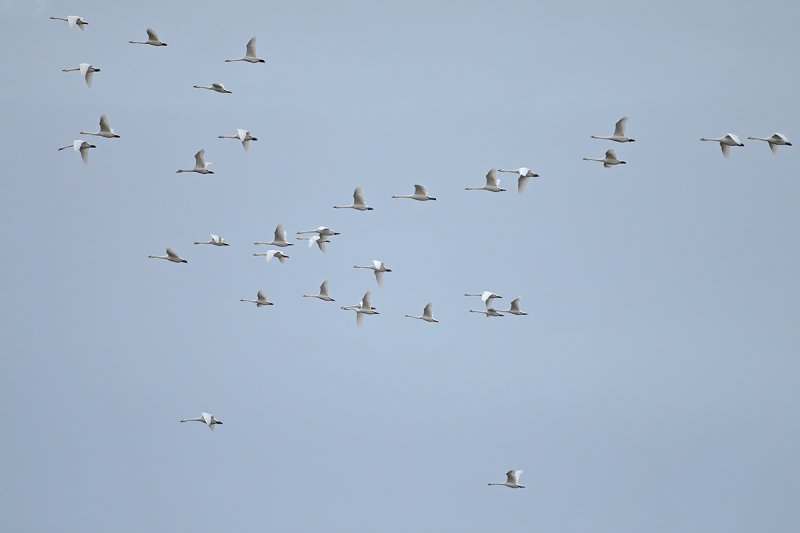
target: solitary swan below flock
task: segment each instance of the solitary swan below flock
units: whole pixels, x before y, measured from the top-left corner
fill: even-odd
[[[215,415],[208,413],[203,412],[200,417],[196,418],[183,419],[179,421],[182,422],[196,421],[206,423],[213,432],[215,429],[214,425],[222,425],[223,422],[215,419]]]
[[[626,164],[626,162],[618,159],[614,150],[610,149],[605,152],[605,157],[601,159],[595,158],[583,157],[583,160],[603,162],[603,166],[606,168],[616,165],[621,164]]]
[[[506,473],[507,477],[506,482],[500,483],[488,483],[489,486],[495,485],[496,486],[506,486],[512,488],[525,488],[525,486],[520,485],[518,482],[519,478],[523,472],[523,470],[510,470]]]
[[[213,83],[209,86],[205,86],[195,85],[192,87],[197,88],[206,89],[221,93],[227,94],[231,94],[232,92],[226,89],[223,84],[217,83]]]

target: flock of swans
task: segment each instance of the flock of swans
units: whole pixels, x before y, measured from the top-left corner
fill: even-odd
[[[485,184],[481,186],[466,186],[467,191],[503,192],[497,172],[516,174],[518,194],[522,194],[531,178],[540,176],[525,166],[514,169],[491,168],[485,176]],[[528,315],[521,308],[519,296],[512,300],[508,309],[496,309],[494,301],[503,297],[490,291],[466,293],[467,297],[479,296],[485,308],[468,310],[489,317],[501,317],[507,314],[519,316]],[[316,244],[321,252],[326,252],[326,244],[331,243],[330,237],[341,235],[325,225],[314,229],[298,231],[298,240],[307,240],[309,248]],[[341,310],[355,311],[357,325],[361,325],[365,316],[380,314],[371,303],[371,291],[367,290],[357,304],[341,306]],[[616,122],[613,135],[607,136],[592,135],[591,138],[622,143],[635,142],[625,133],[628,117],[623,117]],[[179,169],[175,173],[215,174],[209,167],[212,163],[205,160],[205,148],[195,152],[195,167],[190,169]],[[716,138],[701,137],[701,141],[719,142],[725,158],[729,156],[729,148],[744,146],[737,135],[729,133],[722,137]],[[356,187],[353,193],[353,202],[348,205],[334,205],[334,209],[350,209],[369,212],[375,208],[367,205],[362,187]],[[226,62],[266,63],[256,52],[256,36],[247,41],[245,56],[226,60]],[[280,248],[292,246],[282,225],[277,224],[272,241],[256,241],[253,245],[265,245]],[[392,271],[382,260],[372,260],[371,264],[354,266],[354,268],[372,270],[379,287],[383,285],[383,275]],[[102,114],[99,122],[100,128],[97,132],[80,131],[81,135],[89,135],[112,139],[121,138],[110,126],[106,115]],[[88,165],[88,151],[97,147],[80,138],[72,143],[58,148],[59,152],[70,148],[79,153],[84,163]],[[423,185],[415,184],[413,194],[395,194],[392,199],[410,199],[418,201],[436,201]],[[238,128],[236,135],[218,135],[219,139],[234,139],[240,141],[245,152],[249,151],[250,143],[259,140],[247,130]],[[64,68],[63,72],[80,71],[88,88],[92,86],[93,74],[102,70],[88,63],[80,63],[76,68]],[[747,139],[766,141],[774,154],[777,146],[791,146],[789,139],[780,132],[765,138],[751,136]],[[605,169],[627,162],[618,158],[614,149],[607,149],[603,158],[583,157],[584,160],[602,162]],[[506,482],[488,484],[513,488],[526,488],[518,482],[523,470],[508,470]],[[427,302],[421,315],[406,314],[405,317],[432,323],[440,322],[433,316],[433,302]],[[83,31],[89,22],[79,16],[71,15],[66,17],[49,17],[54,20],[66,21],[70,28],[78,28]],[[179,422],[195,421],[204,423],[213,431],[216,425],[223,424],[212,414],[203,412],[200,417],[183,419]],[[264,256],[268,262],[275,258],[282,264],[290,257],[279,249],[270,249],[265,252],[255,252],[252,256]],[[163,47],[168,44],[161,41],[152,28],[147,28],[147,41],[130,40],[129,43]],[[328,280],[320,285],[318,294],[303,294],[303,298],[314,298],[327,302],[336,301],[329,295]],[[276,305],[267,299],[262,289],[258,289],[256,299],[241,298],[240,302],[253,303],[259,308]],[[165,255],[148,255],[154,259],[162,259],[175,263],[189,263],[168,246]],[[230,246],[223,237],[211,233],[209,241],[195,241],[194,245]],[[232,94],[221,82],[208,85],[195,85],[192,87],[224,94]]]

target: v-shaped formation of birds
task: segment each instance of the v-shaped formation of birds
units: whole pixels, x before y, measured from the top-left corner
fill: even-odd
[[[465,190],[483,190],[493,192],[503,192],[497,172],[517,174],[517,189],[519,194],[523,193],[530,179],[540,175],[525,167],[515,169],[492,168],[487,172],[484,186],[467,186]],[[485,305],[484,309],[470,309],[470,312],[482,314],[488,317],[501,317],[505,314],[528,315],[520,309],[520,297],[512,300],[508,309],[495,309],[492,301],[503,297],[490,291],[467,293],[464,296],[479,296]],[[317,245],[321,252],[326,252],[326,244],[331,243],[330,237],[340,234],[327,227],[321,226],[315,229],[298,231],[298,240],[307,240],[309,248]],[[371,291],[367,290],[358,304],[342,306],[341,309],[355,311],[357,324],[361,326],[364,316],[380,314],[371,304]],[[613,135],[605,136],[592,135],[591,138],[621,143],[635,142],[625,134],[628,117],[623,117],[616,122]],[[730,148],[745,146],[736,134],[730,133],[718,138],[701,137],[701,141],[719,142],[724,157],[728,157]],[[178,169],[176,173],[214,174],[208,167],[213,163],[205,161],[205,149],[200,149],[194,154],[195,166],[190,169]],[[336,209],[352,209],[360,211],[370,211],[375,209],[367,204],[361,187],[356,187],[353,193],[353,202],[348,205],[334,205]],[[772,152],[776,154],[777,146],[793,146],[786,136],[777,132],[768,137],[749,136],[748,139],[767,142]],[[62,151],[71,148],[80,155],[84,163],[88,165],[88,152],[97,146],[78,138],[70,144],[57,148]],[[226,60],[226,62],[266,63],[256,55],[256,36],[247,41],[245,56]],[[80,134],[102,137],[109,139],[120,138],[110,126],[106,115],[102,114],[99,122],[100,130],[96,132],[81,131]],[[80,63],[76,68],[63,68],[64,72],[79,71],[88,87],[92,86],[94,73],[102,70],[89,63]],[[275,228],[273,240],[267,242],[257,241],[254,245],[267,245],[282,248],[294,245],[287,241],[285,229],[280,224]],[[237,129],[236,135],[218,135],[219,139],[234,139],[240,141],[245,152],[249,150],[250,142],[259,140],[246,129]],[[421,201],[436,201],[423,185],[415,184],[413,193],[408,195],[397,194],[391,197]],[[354,268],[372,269],[379,287],[383,285],[383,274],[392,270],[386,267],[383,261],[373,260],[369,265],[354,265]],[[584,160],[602,162],[605,168],[628,163],[618,158],[614,149],[607,149],[603,158],[583,157]],[[506,482],[487,484],[514,488],[526,488],[518,483],[523,470],[508,470]],[[70,28],[84,29],[89,22],[79,16],[71,15],[65,17],[50,16],[50,19],[66,21]],[[162,47],[168,44],[160,40],[153,29],[146,28],[147,39],[143,41],[130,40],[129,43]],[[202,422],[213,431],[218,424],[223,424],[212,414],[203,412],[200,417],[183,419],[179,422],[195,421]],[[405,317],[417,319],[432,323],[439,322],[433,317],[432,302],[427,302],[421,315],[406,314]],[[281,251],[272,249],[252,255],[265,257],[268,263],[275,258],[282,264],[290,257]],[[168,246],[165,255],[148,255],[149,258],[163,259],[175,263],[188,263]],[[322,282],[318,294],[302,296],[329,302],[336,301],[328,294],[328,280]],[[256,299],[241,298],[242,302],[254,303],[257,307],[272,306],[273,302],[268,301],[263,291],[258,289]],[[232,94],[223,84],[214,82],[209,85],[193,85],[194,88],[205,89],[224,94]],[[209,241],[195,241],[194,244],[206,244],[216,246],[230,246],[223,237],[211,233]]]

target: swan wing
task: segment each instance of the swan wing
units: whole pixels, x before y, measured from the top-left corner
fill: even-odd
[[[76,151],[80,151],[82,144],[86,141],[80,140],[74,140],[72,145],[75,152]]]
[[[371,310],[371,306],[370,299],[371,291],[366,291],[361,301],[361,308],[368,310]]]
[[[100,122],[99,123],[101,132],[104,132],[111,133],[112,131],[109,125],[107,117],[105,114],[102,114],[100,118]]]
[[[262,290],[260,288],[257,292],[257,300],[262,301],[266,301],[266,298]]]
[[[71,29],[74,28],[79,18],[78,16],[67,16],[67,20],[68,24]]]
[[[414,187],[415,189],[414,194],[416,195],[427,196],[427,192],[425,187],[424,186],[415,184]]]
[[[374,272],[376,279],[377,282],[379,286],[382,286],[383,280],[383,272],[379,270],[375,270]]]
[[[181,259],[180,258],[170,247],[166,248],[166,253],[169,258],[177,259]]]
[[[354,205],[365,205],[365,199],[361,188],[360,187],[356,187],[353,194],[354,201]]]
[[[147,28],[146,33],[147,31],[148,39],[154,41],[159,41],[159,39],[155,31],[151,28]]]
[[[196,160],[195,168],[205,168],[204,153],[204,149],[200,149],[195,155],[195,162]]]
[[[616,160],[617,158],[616,154],[614,150],[615,149],[610,149],[606,151],[605,156],[608,159]]]
[[[325,296],[329,295],[328,294],[328,281],[326,280],[321,284],[320,289],[320,295]]]
[[[82,142],[79,150],[81,157],[84,163],[88,165],[88,153],[90,146],[86,141]]]
[[[282,225],[280,223],[276,228],[274,234],[274,240],[279,242],[283,241],[284,243],[286,239],[286,233]]]
[[[222,84],[218,83],[212,83],[211,86],[212,87],[219,90],[225,90],[224,86]]]
[[[358,312],[358,309],[356,309],[356,316],[357,326],[360,327],[363,323],[363,319],[364,315],[362,313]]]
[[[525,188],[530,178],[529,176],[520,176],[518,179],[518,192],[519,194],[523,194]]]
[[[773,154],[775,154],[777,151],[777,146],[776,144],[772,142],[768,142],[768,144]]]
[[[246,48],[246,57],[256,57],[256,37],[252,37],[248,42]]]
[[[729,147],[727,144],[721,143],[720,142],[721,149],[723,154],[725,158],[729,157]]]
[[[266,261],[269,262],[272,260],[276,253],[276,251],[274,250],[268,250],[266,253]]]
[[[211,234],[210,235],[212,242],[217,243],[221,243],[222,241],[221,237],[219,235]]]
[[[614,136],[625,137],[625,129],[628,117],[623,117],[618,121],[616,122],[615,127]]]
[[[239,139],[243,142],[245,141],[249,132],[246,130],[237,128],[237,135]]]
[[[373,269],[380,270],[383,265],[383,262],[376,260],[372,260]]]
[[[496,173],[496,169],[492,168],[486,175],[486,185],[489,186],[498,187],[499,183]]]
[[[321,252],[325,253],[326,251],[326,241],[320,237],[318,236],[315,240]]]
[[[423,312],[423,316],[425,317],[432,318],[432,302],[430,302],[425,305]]]

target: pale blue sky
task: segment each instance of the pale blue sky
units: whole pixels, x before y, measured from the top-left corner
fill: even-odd
[[[0,58],[7,67],[4,88],[3,252],[0,399],[5,418],[0,457],[1,529],[20,533],[182,531],[474,532],[513,528],[520,531],[619,533],[702,531],[796,533],[800,527],[798,266],[798,147],[781,147],[774,156],[764,143],[745,139],[780,132],[800,143],[799,5],[794,2],[614,2],[281,3],[157,2],[1,2]],[[340,232],[324,255],[298,241],[285,265],[251,256],[280,222],[290,234],[324,224]],[[462,294],[487,289],[521,301],[529,316],[488,319],[467,311],[481,303]],[[520,167],[541,173],[519,197],[511,175],[500,176],[509,193],[467,192],[492,167]],[[94,138],[88,167],[73,152],[55,150],[96,126],[103,112],[122,139]],[[338,307],[356,303],[368,288],[380,313],[356,328],[354,316]],[[698,140],[736,132],[746,144],[724,159],[717,145]],[[619,145],[589,138],[610,133],[623,114],[635,143]],[[511,468],[523,469],[524,491],[485,486]],[[203,147],[215,175],[176,174]],[[265,65],[223,62],[240,55],[254,34]],[[413,183],[424,183],[437,202],[392,201],[391,194],[410,194]],[[351,268],[376,258],[392,269],[379,289],[371,272]],[[608,170],[581,157],[599,157],[610,147],[629,164]],[[89,90],[77,73],[60,71],[85,61],[101,68]],[[214,434],[200,424],[179,424],[205,410],[225,422]],[[350,201],[359,184],[374,212],[331,209]],[[246,128],[259,138],[245,154],[237,142],[216,137]],[[168,246],[190,261],[185,266],[146,258]],[[47,17],[79,14],[91,22],[83,33]],[[439,325],[406,319],[432,300]],[[262,288],[275,306],[259,309],[240,302]],[[150,25],[168,47],[134,46]],[[306,299],[327,278],[335,304]],[[211,233],[223,234],[231,247],[193,246]],[[191,88],[223,82],[230,96]]]

